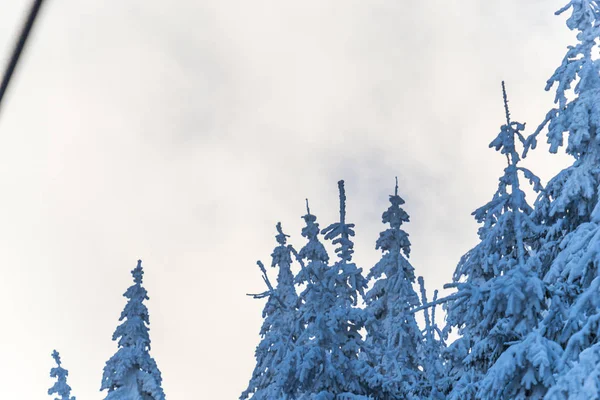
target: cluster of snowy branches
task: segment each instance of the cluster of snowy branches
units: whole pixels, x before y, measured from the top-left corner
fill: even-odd
[[[301,232],[307,243],[298,252],[289,244],[280,223],[276,225],[278,246],[273,250],[271,266],[278,268],[277,286],[271,285],[263,265],[259,262],[268,291],[253,296],[268,299],[263,312],[262,340],[256,350],[257,364],[248,387],[240,398],[265,399],[360,399],[439,398],[443,362],[440,349],[444,347],[442,333],[427,313],[427,327],[423,332],[418,326],[412,309],[422,303],[413,287],[415,280],[414,270],[407,258],[410,252],[410,242],[401,225],[410,219],[401,206],[405,202],[398,194],[398,186],[390,199],[390,206],[383,214],[383,222],[390,226],[381,233],[376,245],[383,253],[380,261],[366,274],[352,261],[354,225],[346,221],[346,200],[344,182],[339,181],[340,219],[322,230],[308,207],[303,218],[306,225]],[[331,260],[320,237],[336,245],[337,259]],[[294,276],[291,267],[295,261],[300,271]],[[377,280],[368,291],[369,280]],[[296,284],[304,288],[297,294]],[[364,308],[359,306],[363,299],[366,304]],[[426,292],[421,284],[423,299]]]
[[[144,271],[141,264],[141,260],[138,260],[137,265],[131,272],[135,283],[123,294],[128,300],[119,320],[123,322],[115,329],[112,339],[118,343],[118,350],[107,362],[104,368],[100,391],[108,391],[104,400],[165,400],[165,395],[161,386],[162,379],[161,374],[154,359],[150,356],[149,319],[148,309],[143,302],[149,299],[146,289],[142,285]],[[52,355],[57,366],[51,369],[50,377],[58,379],[48,391],[48,395],[57,395],[56,400],[77,400],[70,396],[71,388],[67,383],[68,371],[62,367],[59,353],[55,350]]]
[[[504,84],[502,84],[506,121],[490,145],[508,161],[492,199],[472,213],[479,224],[479,243],[462,257],[447,288],[455,289],[449,297],[427,301],[422,279],[418,278],[421,296],[415,291],[415,270],[409,262],[410,242],[402,225],[409,220],[397,187],[381,220],[388,225],[375,244],[383,252],[380,260],[366,272],[352,261],[354,225],[346,221],[344,181],[340,181],[340,219],[322,230],[307,207],[302,235],[307,243],[298,253],[288,242],[280,224],[271,265],[280,269],[276,286],[270,284],[265,268],[260,264],[269,290],[254,297],[267,299],[260,343],[256,350],[257,363],[247,389],[241,394],[241,399],[481,399],[600,399],[600,61],[597,56],[600,34],[600,0],[572,0],[556,14],[568,12],[567,27],[577,33],[577,43],[569,47],[562,63],[548,81],[546,91],[556,87],[555,105],[535,131],[526,136],[524,124],[511,120]],[[536,146],[540,134],[545,131],[551,154],[563,147],[575,162],[555,176],[544,187],[538,177],[520,163]],[[442,304],[446,312],[445,326],[440,329],[435,322],[435,304]],[[322,240],[331,240],[336,247],[337,259],[331,260]],[[530,185],[537,198],[529,205],[523,187]],[[414,316],[422,311],[425,324],[419,327]],[[458,338],[447,344],[450,331]],[[292,263],[297,263],[297,275],[292,274]]]

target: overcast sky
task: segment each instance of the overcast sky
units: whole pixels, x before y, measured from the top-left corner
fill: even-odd
[[[492,197],[506,159],[487,147],[505,120],[499,82],[506,79],[513,118],[526,123],[530,133],[552,105],[553,95],[542,90],[573,37],[560,17],[552,15],[567,0],[306,0],[299,2],[276,0],[151,0],[109,1],[47,0],[0,114],[0,398],[20,400],[44,399],[51,384],[52,349],[60,350],[74,394],[81,400],[99,400],[103,365],[118,348],[111,338],[126,300],[123,296],[138,258],[143,260],[151,323],[152,352],[162,373],[168,400],[237,399],[251,375],[264,302],[244,295],[265,290],[255,260],[269,262],[278,220],[298,249],[304,244],[300,231],[306,196],[323,227],[337,219],[337,180],[346,179],[348,221],[356,223],[356,262],[367,271],[380,256],[374,247],[396,175],[412,221],[406,227],[413,245],[411,261],[431,291],[449,281],[459,257],[476,243],[476,224],[469,214]],[[0,56],[4,65],[30,1],[0,2]],[[566,156],[549,156],[543,140],[526,165],[546,180],[567,164]]]

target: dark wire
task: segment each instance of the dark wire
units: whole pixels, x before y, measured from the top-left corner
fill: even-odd
[[[0,89],[0,110],[4,95],[9,85],[12,76],[16,67],[21,54],[23,51],[25,44],[33,25],[43,1],[44,0],[34,0],[34,1],[27,19],[15,46],[9,63],[5,71]]]

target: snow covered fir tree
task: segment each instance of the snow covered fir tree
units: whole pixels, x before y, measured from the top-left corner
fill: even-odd
[[[123,296],[128,299],[119,319],[121,323],[116,329],[111,340],[118,342],[118,350],[105,364],[100,391],[106,391],[105,400],[165,400],[166,396],[161,386],[162,380],[161,374],[154,359],[150,356],[149,313],[144,301],[149,299],[146,289],[142,286],[144,273],[141,260],[138,260],[136,267],[131,271],[133,278],[134,284],[127,289]],[[50,376],[57,379],[53,386],[48,390],[48,394],[59,396],[54,400],[77,400],[70,396],[71,388],[67,383],[68,371],[62,367],[59,353],[55,350],[52,355],[57,366],[51,369]]]
[[[115,330],[112,339],[118,342],[118,350],[107,362],[104,368],[101,390],[107,390],[106,400],[165,400],[165,395],[161,386],[162,379],[161,374],[154,359],[150,356],[149,317],[148,309],[143,302],[149,299],[146,289],[142,286],[143,272],[141,260],[138,260],[137,265],[131,272],[133,277],[134,283],[124,294],[128,301],[119,319],[122,323]]]
[[[48,391],[48,395],[56,395],[55,400],[76,400],[76,398],[71,396],[71,387],[67,384],[68,370],[64,369],[61,365],[61,361],[59,353],[54,349],[52,356],[57,366],[51,369],[50,375],[52,378],[56,378],[56,381],[52,387]]]
[[[396,183],[394,194],[390,196],[390,207],[382,214],[382,222],[390,226],[380,234],[375,247],[383,251],[382,259],[369,271],[368,278],[375,281],[371,290],[367,292],[365,297],[366,305],[365,311],[367,334],[367,352],[370,362],[376,370],[381,380],[371,385],[372,392],[380,399],[412,398],[429,397],[429,388],[424,382],[423,366],[419,361],[419,354],[422,350],[423,338],[412,309],[420,304],[418,296],[413,287],[415,280],[414,269],[407,259],[410,253],[410,243],[407,233],[401,228],[402,224],[409,221],[409,216],[400,206],[405,202],[398,194],[398,184]]]
[[[445,353],[451,385],[448,389],[450,399],[540,398],[552,383],[552,370],[558,357],[558,348],[542,338],[536,328],[545,308],[545,287],[538,274],[540,263],[536,253],[529,250],[535,247],[540,238],[542,230],[532,219],[533,209],[526,201],[520,182],[520,173],[532,183],[534,193],[542,190],[539,179],[529,170],[521,166],[517,145],[527,143],[521,132],[525,125],[510,120],[507,98],[503,83],[503,93],[506,122],[490,145],[506,156],[507,166],[499,180],[498,188],[491,201],[472,213],[481,226],[478,233],[481,241],[460,260],[454,275],[454,283],[447,286],[458,288],[456,294],[446,303],[448,328],[456,328],[461,337],[450,345]],[[540,365],[540,351],[547,357],[550,365]]]
[[[347,198],[344,180],[339,180],[335,220],[322,229],[314,212],[316,201],[298,212],[305,224],[296,235],[274,223],[275,244],[267,266],[257,261],[266,289],[250,296],[264,302],[253,371],[239,400],[441,400],[600,399],[600,0],[571,0],[555,14],[567,15],[567,26],[577,37],[547,83],[546,91],[555,90],[555,105],[531,132],[513,118],[504,81],[499,92],[498,114],[506,122],[490,127],[490,152],[507,163],[497,171],[496,188],[489,201],[471,213],[479,226],[476,244],[447,269],[449,295],[440,298],[436,289],[428,300],[426,285],[411,257],[410,225],[401,182],[390,182],[390,194],[377,200],[390,201],[381,215],[381,233],[372,239],[375,265],[359,265],[355,258],[356,226],[351,222],[357,205]],[[105,364],[100,390],[106,400],[165,400],[161,374],[150,352],[149,313],[144,301],[150,299],[143,284],[143,266],[139,260],[132,272],[133,283],[123,295],[128,299],[112,339],[117,342],[117,351]],[[543,184],[527,156],[533,153],[544,136],[552,155],[562,149],[572,158],[572,164]],[[57,381],[47,392],[57,400],[74,400],[58,351],[49,375]]]
[[[265,281],[268,285],[269,291],[254,297],[260,298],[268,296],[268,300],[263,311],[264,322],[260,332],[263,339],[256,351],[257,364],[247,390],[240,397],[245,400],[251,393],[253,399],[289,399],[294,391],[295,377],[295,368],[297,352],[292,351],[297,336],[296,307],[298,300],[294,285],[294,279],[291,269],[293,247],[286,245],[287,235],[284,234],[280,223],[278,222],[276,240],[279,245],[274,250],[272,254],[272,266],[279,269],[277,285],[274,289],[270,284],[263,265],[259,262]]]

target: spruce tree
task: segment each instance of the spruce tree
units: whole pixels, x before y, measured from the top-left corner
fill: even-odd
[[[299,259],[302,263],[302,268],[295,279],[298,284],[306,284],[305,289],[301,292],[298,318],[300,325],[304,327],[298,339],[296,348],[299,358],[297,377],[301,395],[299,399],[311,399],[319,393],[327,393],[333,385],[331,382],[336,380],[337,374],[331,358],[332,344],[336,343],[335,333],[329,328],[328,323],[329,310],[334,306],[336,299],[336,293],[327,283],[329,269],[328,265],[329,257],[325,248],[319,239],[320,228],[315,215],[311,214],[307,199],[307,213],[302,217],[307,225],[302,230],[302,235],[309,241],[300,251],[298,255]]]
[[[345,400],[366,398],[368,390],[365,379],[369,369],[364,356],[364,342],[359,331],[364,327],[364,311],[357,307],[359,298],[364,292],[366,281],[362,274],[362,269],[352,262],[353,244],[350,238],[354,235],[354,225],[346,222],[345,196],[344,181],[338,181],[340,201],[340,221],[330,225],[322,231],[326,240],[332,240],[334,245],[340,245],[335,250],[340,259],[329,267],[325,266],[328,258],[317,237],[318,231],[315,217],[308,212],[304,218],[307,224],[302,234],[310,241],[301,251],[300,255],[308,261],[305,272],[298,279],[308,283],[307,291],[303,292],[302,320],[306,325],[307,334],[302,337],[302,345],[308,350],[302,355],[299,373],[299,377],[302,387],[302,399],[323,400]],[[312,292],[316,288],[320,293]]]
[[[56,394],[55,400],[76,400],[76,397],[70,395],[71,391],[71,387],[67,383],[68,371],[61,366],[61,361],[59,353],[55,349],[52,354],[52,356],[55,361],[57,366],[51,369],[50,376],[57,379],[53,386],[48,390],[48,394],[51,395]]]
[[[260,334],[262,338],[255,352],[256,365],[247,389],[239,396],[242,400],[251,397],[255,400],[288,399],[295,399],[297,390],[296,377],[297,354],[294,350],[299,328],[297,317],[297,309],[298,299],[294,286],[294,278],[291,270],[293,247],[287,244],[287,235],[283,233],[280,222],[278,222],[276,240],[279,245],[273,250],[271,267],[279,267],[277,287],[273,289],[269,282],[264,268],[259,261],[259,265],[263,271],[265,281],[268,285],[270,291],[254,296],[258,298],[269,297],[263,312],[264,321],[261,328]]]
[[[546,308],[547,288],[541,278],[541,263],[537,250],[544,230],[533,219],[532,210],[525,201],[524,194],[520,188],[518,172],[522,172],[534,185],[536,193],[542,190],[539,179],[529,171],[519,166],[520,158],[516,150],[515,139],[519,138],[522,143],[526,143],[520,132],[521,124],[511,124],[505,88],[503,82],[503,94],[507,123],[503,128],[504,132],[496,139],[495,148],[506,153],[510,171],[506,176],[512,192],[512,202],[510,206],[513,218],[515,245],[512,258],[508,258],[508,268],[489,282],[490,297],[485,307],[485,313],[497,315],[497,320],[489,335],[504,340],[505,348],[486,373],[479,390],[479,399],[542,399],[550,387],[554,385],[557,362],[562,352],[560,346],[544,337],[544,325],[540,323]]]
[[[141,260],[138,260],[137,265],[131,272],[134,280],[134,285],[130,286],[124,294],[128,301],[118,320],[123,322],[115,330],[112,339],[118,342],[118,350],[107,362],[104,368],[101,390],[108,390],[105,400],[165,400],[165,395],[161,386],[162,379],[161,374],[154,359],[149,354],[150,349],[149,324],[149,316],[147,306],[142,302],[149,299],[146,289],[142,286],[143,272]]]
[[[449,346],[447,353],[450,379],[454,381],[449,394],[449,399],[493,399],[538,398],[553,383],[551,368],[538,368],[541,358],[556,359],[557,348],[544,341],[534,350],[526,346],[511,348],[513,358],[500,358],[510,345],[525,341],[534,330],[541,318],[545,299],[544,286],[538,275],[539,260],[530,250],[539,239],[541,229],[533,221],[531,215],[533,210],[526,201],[519,179],[520,172],[532,183],[534,191],[541,191],[540,181],[531,171],[519,165],[521,158],[516,148],[517,139],[522,143],[527,143],[521,132],[524,128],[523,124],[511,121],[503,83],[503,94],[507,121],[490,146],[506,156],[508,164],[499,180],[498,189],[490,202],[473,212],[477,222],[482,224],[478,232],[480,243],[467,253],[460,261],[455,272],[452,286],[459,290],[446,305],[448,326],[457,328],[461,337]],[[528,339],[537,343],[539,334]]]
[[[556,85],[555,106],[531,138],[533,148],[538,134],[546,129],[550,152],[556,153],[559,147],[564,146],[564,135],[567,134],[566,153],[574,158],[574,163],[554,177],[536,203],[536,216],[546,229],[544,240],[540,247],[544,279],[550,286],[551,306],[544,320],[544,335],[564,347],[557,384],[547,393],[546,399],[570,399],[597,398],[600,394],[600,371],[597,366],[600,359],[600,300],[598,294],[600,287],[600,208],[598,204],[600,181],[600,65],[597,57],[600,33],[600,3],[596,0],[572,0],[555,14],[572,12],[567,21],[568,28],[577,32],[577,43],[569,48],[561,64],[548,81],[546,91]]]
[[[371,384],[379,387],[377,399],[417,399],[420,392],[419,386],[424,380],[418,355],[421,350],[422,342],[421,331],[417,324],[411,309],[419,305],[419,298],[413,288],[415,281],[414,269],[407,259],[410,253],[410,242],[407,233],[401,228],[402,224],[409,221],[409,215],[400,207],[405,202],[398,194],[398,186],[396,181],[395,194],[390,196],[390,207],[382,214],[382,222],[391,226],[381,233],[375,247],[383,252],[382,258],[370,271],[366,279],[376,279],[373,288],[364,296],[367,304],[366,311],[367,345],[370,362],[375,366],[378,379]],[[379,374],[381,381],[379,385]]]

